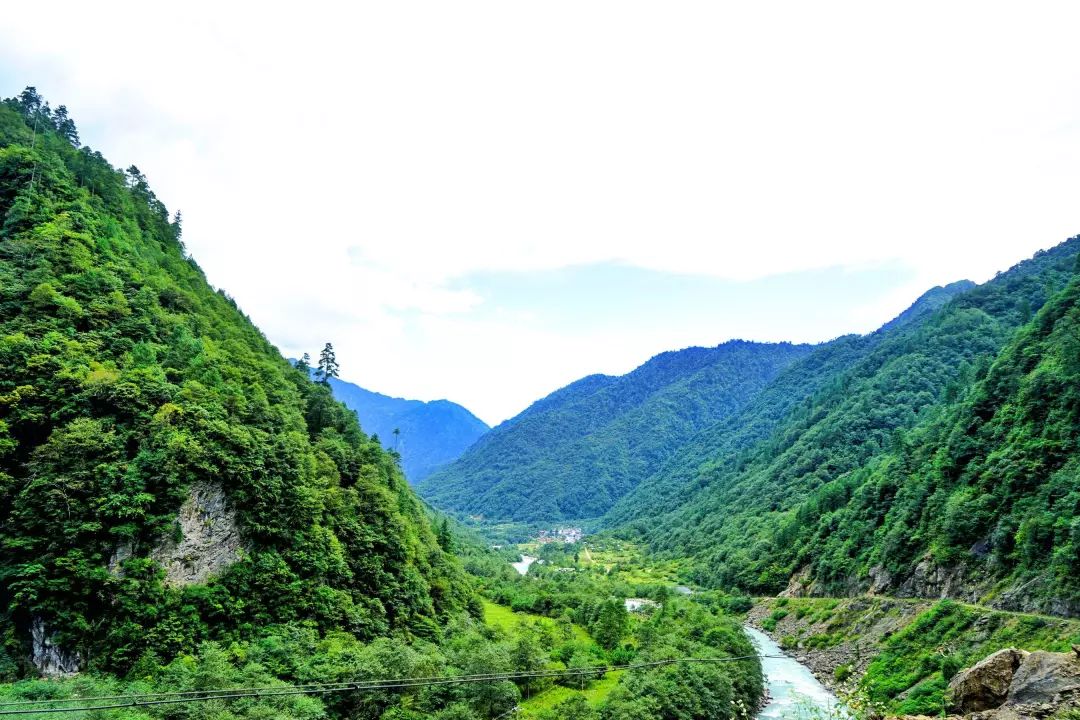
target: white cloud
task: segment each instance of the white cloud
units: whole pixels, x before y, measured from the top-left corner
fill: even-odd
[[[446,283],[477,271],[524,271],[611,260],[657,270],[744,279],[840,264],[862,268],[896,260],[916,271],[910,286],[863,315],[869,327],[929,286],[966,276],[978,280],[1078,231],[1080,68],[1074,61],[1074,33],[1080,13],[1074,3],[786,3],[494,2],[294,3],[187,3],[170,8],[146,3],[23,3],[6,8],[0,29],[0,71],[6,95],[34,82],[55,103],[67,103],[87,140],[118,165],[139,164],[168,206],[184,210],[186,242],[213,282],[228,289],[273,339],[290,351],[330,337],[366,386],[424,397],[451,396],[493,421],[519,409],[537,394],[587,371],[621,369],[644,348],[663,350],[664,333],[644,327],[640,336],[609,338],[597,327],[592,343],[552,336],[523,320],[496,327],[468,316],[485,299]],[[699,342],[722,341],[724,328],[709,328]]]

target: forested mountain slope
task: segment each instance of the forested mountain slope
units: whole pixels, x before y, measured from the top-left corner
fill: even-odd
[[[73,124],[30,92],[0,105],[0,492],[0,624],[4,628],[0,673],[27,671],[30,657],[39,670],[105,669],[122,673],[147,652],[168,659],[208,638],[238,638],[276,623],[299,622],[316,629],[342,628],[363,639],[386,634],[436,636],[441,621],[467,603],[471,594],[456,561],[444,553],[391,455],[362,433],[353,413],[292,367],[224,294],[211,288],[180,242],[179,218],[172,221],[136,167],[119,173],[99,154],[78,146]]]
[[[461,405],[445,400],[437,400],[428,402],[390,397],[335,378],[330,378],[329,382],[335,398],[357,413],[362,427],[368,434],[377,435],[384,446],[399,453],[403,470],[409,482],[415,484],[458,457],[490,428],[486,424]]]
[[[417,489],[436,507],[503,520],[544,521],[598,517],[654,470],[696,431],[738,411],[790,363],[812,351],[809,346],[732,341],[713,348],[693,348],[660,354],[630,373],[621,377],[588,376],[544,398],[516,417],[492,430],[455,462],[422,482]]]
[[[793,363],[738,412],[706,428],[683,444],[663,466],[609,511],[604,520],[608,526],[616,526],[641,515],[655,516],[674,509],[686,501],[686,496],[716,465],[738,457],[739,453],[770,436],[802,404],[815,394],[828,388],[838,377],[869,357],[871,353],[901,328],[920,322],[954,296],[975,286],[967,280],[929,290],[907,309],[876,332],[864,336],[854,335],[844,336],[818,346],[810,353]]]
[[[782,590],[794,573],[813,591],[840,593],[870,588],[904,594],[973,595],[1002,606],[1076,613],[1077,590],[1068,573],[1077,549],[1076,394],[1076,268],[1080,238],[1074,238],[975,288],[961,293],[922,320],[885,328],[860,351],[854,363],[830,376],[810,371],[813,362],[823,367],[840,346],[832,343],[794,365],[777,383],[816,385],[804,400],[789,409],[765,392],[722,430],[698,437],[696,446],[684,449],[691,461],[670,463],[611,515],[612,524],[628,524],[660,550],[697,557],[698,580],[764,593]],[[771,409],[781,419],[745,440],[738,434]],[[790,398],[790,386],[777,397]]]

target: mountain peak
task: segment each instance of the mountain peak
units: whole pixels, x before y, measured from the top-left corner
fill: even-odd
[[[397,451],[401,457],[402,468],[409,482],[416,483],[428,477],[432,472],[456,459],[481,436],[489,430],[489,426],[464,407],[446,399],[423,401],[388,396],[336,378],[330,378],[330,384],[334,397],[356,412],[364,431],[379,436],[384,446]]]
[[[936,311],[942,307],[953,298],[962,293],[978,287],[973,281],[966,279],[950,283],[944,286],[935,286],[925,292],[900,314],[880,327],[876,332],[881,332],[907,325],[918,319]]]

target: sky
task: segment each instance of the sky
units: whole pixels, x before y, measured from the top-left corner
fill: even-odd
[[[288,357],[334,343],[344,379],[390,395],[458,401],[493,425],[576,378],[597,372],[620,375],[661,351],[738,339],[815,342],[880,326],[932,286],[964,278],[979,281],[1080,231],[1080,66],[1075,57],[1076,3],[656,2],[399,1],[373,3],[15,3],[0,17],[0,95],[11,96],[32,84],[55,106],[66,103],[84,141],[119,167],[137,164],[167,207],[183,211],[185,244],[215,286],[225,289]]]

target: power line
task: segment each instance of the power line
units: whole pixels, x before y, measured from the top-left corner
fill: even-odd
[[[454,676],[365,680],[253,688],[236,688],[215,690],[112,695],[62,699],[14,701],[0,704],[0,716],[67,713],[179,704],[219,700],[223,701],[250,698],[264,698],[303,695],[322,695],[341,692],[366,692],[443,685],[506,681],[520,679],[559,677],[581,677],[615,671],[640,669],[685,663],[727,662],[761,658],[778,658],[787,656],[759,655],[745,655],[713,658],[692,658],[688,657],[642,663],[558,670],[522,671]],[[85,703],[77,707],[54,707],[75,702]]]

